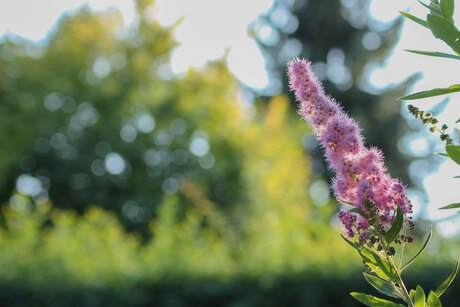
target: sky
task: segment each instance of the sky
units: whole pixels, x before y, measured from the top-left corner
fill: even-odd
[[[263,58],[255,42],[248,34],[248,24],[255,20],[257,16],[270,8],[273,0],[193,0],[156,0],[156,7],[150,14],[164,25],[170,25],[183,18],[175,32],[175,37],[181,44],[174,51],[171,62],[172,71],[178,74],[185,73],[189,67],[202,67],[209,60],[221,59],[226,53],[229,68],[240,81],[256,89],[261,89],[267,86],[269,80],[265,71]],[[369,74],[370,81],[379,88],[398,83],[416,72],[421,72],[424,76],[414,85],[413,92],[437,87],[444,87],[460,83],[460,62],[441,58],[430,58],[405,52],[404,49],[432,50],[451,53],[450,49],[433,37],[429,31],[411,21],[406,21],[403,27],[400,40],[383,66],[372,67]],[[17,0],[0,2],[0,37],[7,35],[18,35],[37,42],[43,42],[62,14],[74,11],[83,5],[87,5],[94,10],[102,11],[115,7],[122,12],[125,25],[135,25],[134,3],[130,0]],[[454,193],[459,187],[459,180],[451,177],[458,175],[458,165],[446,159],[440,166],[439,171],[425,177],[424,182],[429,198],[427,207],[421,211],[423,200],[415,194],[411,195],[416,214],[434,220],[439,220],[438,227],[446,236],[453,236],[460,233],[460,217],[453,210],[441,211],[436,208],[458,201],[458,193]],[[398,11],[407,11],[422,18],[427,12],[416,0],[372,0],[370,7],[370,13],[375,19],[389,22],[399,16]],[[427,133],[418,133],[407,138],[411,151],[421,156],[431,154],[427,139],[431,136]],[[454,102],[460,98],[460,94],[454,94],[450,96],[451,102],[438,119],[452,127],[460,115],[460,106]],[[439,97],[413,102],[422,109],[429,109],[439,102]],[[410,166],[412,173],[418,173],[420,168],[424,167],[423,163],[416,163]],[[351,4],[357,0],[340,0],[344,5]],[[454,20],[460,20],[460,8],[454,15]]]

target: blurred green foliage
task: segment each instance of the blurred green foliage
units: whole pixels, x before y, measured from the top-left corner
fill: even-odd
[[[328,196],[316,207],[308,192],[311,183],[308,175],[311,162],[300,144],[306,127],[289,110],[289,99],[283,95],[271,98],[269,104],[257,101],[252,106],[244,99],[240,87],[222,62],[210,63],[206,68],[179,76],[171,75],[168,64],[170,54],[175,45],[170,28],[165,29],[147,14],[154,2],[137,0],[139,24],[130,30],[122,29],[118,12],[96,14],[85,9],[62,19],[47,43],[39,46],[12,37],[0,43],[0,200],[3,204],[0,216],[0,299],[2,306],[231,306],[279,306],[287,303],[306,306],[353,306],[353,299],[346,293],[366,286],[356,270],[359,266],[358,256],[344,243],[330,222],[336,206],[327,206]],[[437,267],[442,268],[452,260],[448,255]]]
[[[402,18],[389,22],[383,22],[373,19],[369,12],[370,0],[356,0],[352,1],[334,0],[311,1],[307,0],[275,0],[273,6],[253,24],[252,29],[260,47],[266,57],[266,63],[271,79],[272,85],[269,89],[275,88],[287,93],[289,89],[286,73],[286,63],[296,57],[306,58],[313,63],[315,72],[321,80],[326,93],[338,101],[351,116],[358,121],[368,145],[380,148],[385,154],[386,158],[385,162],[392,175],[414,188],[423,189],[420,174],[409,174],[408,167],[414,159],[409,150],[403,146],[396,146],[399,139],[414,131],[407,123],[401,111],[401,105],[396,101],[400,96],[405,94],[408,88],[415,80],[415,75],[400,84],[391,84],[384,88],[379,88],[371,83],[369,76],[372,71],[382,65],[399,38]],[[333,174],[327,172],[320,149],[309,144],[306,149],[313,155],[315,163],[314,174],[331,177]],[[298,107],[293,103],[293,109]],[[399,151],[400,147],[404,152]]]

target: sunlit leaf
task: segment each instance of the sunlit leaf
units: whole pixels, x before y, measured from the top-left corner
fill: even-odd
[[[431,224],[430,229],[428,236],[423,245],[416,255],[408,261],[404,267],[400,270],[402,271],[406,268],[422,253],[427,247],[430,241],[432,236],[433,227]]]
[[[407,18],[425,27],[429,29],[429,27],[427,21],[423,20],[408,13],[400,11],[401,14]]]
[[[401,306],[397,304],[396,303],[379,298],[369,295],[361,293],[353,292],[349,294],[362,303],[368,306],[377,307],[392,307]]]
[[[442,209],[453,209],[460,208],[460,203],[455,203],[439,208]],[[457,177],[459,177],[458,175]]]
[[[440,5],[442,14],[446,19],[450,21],[452,19],[454,11],[454,0],[441,0],[441,1]]]
[[[415,302],[415,298],[416,292],[415,290],[411,289],[409,294],[410,298],[413,303]]]
[[[456,53],[460,53],[460,41],[458,41],[460,34],[456,27],[448,21],[441,17],[430,13],[427,17],[427,21],[430,28],[432,32],[435,37],[442,40],[452,48]]]
[[[345,205],[349,206],[353,206],[353,204],[349,202],[344,201],[339,199],[336,199],[337,201]]]
[[[459,269],[459,265],[460,263],[458,260],[453,271],[449,277],[446,280],[435,292],[435,294],[439,297],[443,294],[446,289],[447,289],[454,279]]]
[[[455,162],[460,165],[460,146],[452,145],[446,145],[446,151],[450,158]]]
[[[431,290],[428,296],[427,303],[427,305],[430,307],[442,307],[442,305],[437,295],[432,291]]]
[[[391,264],[389,263],[387,259],[383,258],[379,255],[368,248],[362,245],[357,242],[353,242],[349,240],[342,235],[343,239],[354,248],[356,249],[362,258],[364,263],[374,272],[375,272],[377,276],[385,280],[388,280],[394,282],[398,282],[398,278],[395,270]]]
[[[405,49],[405,51],[418,54],[436,57],[440,57],[449,58],[453,59],[460,60],[460,56],[439,52],[430,51],[412,50]]]
[[[422,288],[418,285],[416,289],[415,298],[415,303],[414,301],[415,307],[425,307],[425,294]]]
[[[394,221],[390,229],[389,229],[385,235],[385,241],[389,244],[391,244],[395,239],[398,235],[403,225],[403,213],[400,207],[398,205],[396,216]]]
[[[397,298],[401,298],[399,294],[390,283],[375,276],[366,273],[362,273],[367,282],[380,292],[391,297]]]
[[[399,98],[399,99],[404,100],[412,100],[431,97],[448,94],[460,91],[460,84],[456,84],[446,88],[437,88],[429,90],[419,92],[415,93]]]

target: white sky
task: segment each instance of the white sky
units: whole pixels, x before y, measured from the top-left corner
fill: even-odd
[[[189,66],[198,67],[203,66],[206,61],[221,58],[229,49],[228,62],[230,69],[238,79],[252,87],[261,89],[269,83],[264,68],[264,62],[255,42],[248,36],[247,25],[270,7],[273,0],[157,0],[157,9],[151,13],[165,25],[170,25],[185,15],[175,34],[176,38],[181,44],[173,53],[171,65],[175,73],[185,72]],[[407,53],[403,49],[433,50],[451,53],[448,47],[434,38],[428,30],[410,21],[405,21],[400,41],[383,67],[376,68],[370,77],[371,82],[378,87],[400,82],[415,72],[423,72],[423,77],[415,86],[413,91],[442,87],[460,83],[460,61],[429,57]],[[98,11],[113,7],[120,9],[127,25],[135,23],[134,6],[132,0],[11,0],[0,2],[0,37],[7,33],[14,34],[36,41],[44,39],[63,12],[68,12],[76,9],[85,4]],[[450,221],[444,222],[442,229],[446,235],[454,235],[460,231],[460,218],[453,210],[440,211],[436,208],[458,201],[459,193],[455,193],[459,187],[460,179],[451,179],[460,173],[460,168],[452,162],[446,162],[440,167],[440,171],[427,176],[424,180],[430,200],[426,211],[421,214],[434,220],[450,217]],[[426,14],[426,10],[414,0],[373,0],[369,11],[375,18],[382,21],[391,21],[399,15],[398,11],[406,11],[423,18]],[[456,100],[460,99],[460,94],[453,94],[448,108],[438,119],[452,127],[460,115],[460,105]],[[413,104],[427,110],[442,99],[433,98],[416,101]],[[426,135],[423,135],[412,142],[413,149],[422,148],[426,145]],[[454,20],[460,20],[460,8],[455,13]],[[415,208],[419,207],[415,198]],[[342,0],[350,3],[355,0]]]

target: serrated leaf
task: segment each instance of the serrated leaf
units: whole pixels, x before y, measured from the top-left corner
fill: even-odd
[[[353,292],[349,294],[352,296],[360,302],[368,306],[377,307],[398,307],[401,305],[396,304],[396,303],[379,298],[369,295],[361,293]]]
[[[353,208],[349,210],[348,211],[348,212],[355,213],[356,213],[362,216],[367,219],[369,219],[369,217],[367,213],[357,208]]]
[[[424,20],[414,16],[408,13],[400,11],[400,15],[401,14],[407,18],[429,29],[429,27],[427,21]]]
[[[385,241],[389,244],[391,244],[398,235],[403,225],[403,213],[400,207],[398,205],[396,216],[394,221],[392,225],[385,235]]]
[[[427,302],[427,306],[429,307],[442,307],[442,305],[437,295],[432,291],[431,290],[428,296]]]
[[[455,162],[460,165],[460,146],[452,145],[446,145],[445,149],[450,158]]]
[[[367,282],[377,290],[383,294],[387,295],[388,296],[396,298],[401,298],[399,294],[390,283],[375,276],[366,273],[362,273]]]
[[[448,21],[442,17],[432,14],[428,14],[427,19],[428,25],[432,32],[435,37],[442,40],[453,49],[456,53],[460,53],[460,41],[458,41],[460,34],[456,27]]]
[[[415,296],[415,303],[414,301],[415,307],[425,307],[425,294],[422,288],[418,285],[416,289]]]
[[[354,248],[357,250],[366,265],[379,277],[385,280],[388,280],[394,282],[398,282],[398,278],[395,270],[391,264],[389,263],[387,259],[383,258],[379,255],[368,248],[356,242],[353,242],[349,240],[342,235],[341,235],[344,240]]]
[[[459,269],[459,261],[457,261],[456,265],[453,272],[451,274],[446,280],[435,292],[435,294],[439,297],[443,294],[446,289],[447,289],[454,279]]]
[[[413,53],[418,54],[436,57],[450,58],[453,59],[460,60],[460,56],[439,52],[429,51],[413,50],[409,50],[405,49],[405,51]]]
[[[430,229],[428,236],[420,250],[417,253],[413,258],[411,258],[401,270],[401,272],[406,268],[424,251],[427,247],[430,241],[432,236],[433,227],[431,224]]]
[[[460,208],[460,203],[454,203],[440,208],[438,209],[455,209]]]
[[[447,88],[437,88],[429,90],[419,92],[415,93],[399,98],[401,100],[412,100],[431,97],[448,94],[460,91],[460,84],[454,84]]]
[[[440,5],[442,14],[448,21],[452,20],[453,15],[454,11],[454,0],[441,0],[441,1]]]

